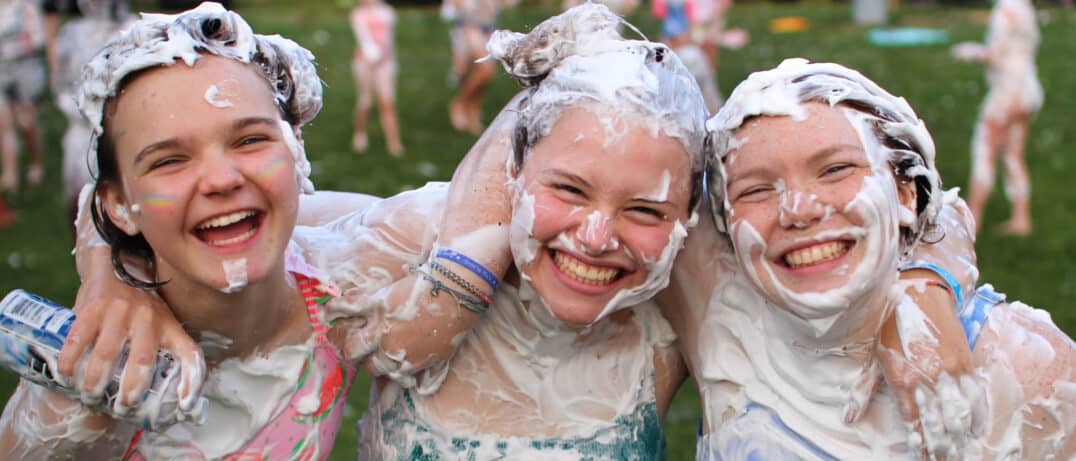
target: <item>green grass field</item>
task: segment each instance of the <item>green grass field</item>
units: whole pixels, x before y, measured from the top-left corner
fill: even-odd
[[[355,100],[349,61],[355,45],[345,17],[351,0],[287,1],[239,1],[239,9],[260,33],[280,33],[301,43],[315,52],[326,88],[325,109],[304,133],[318,188],[388,195],[434,180],[446,180],[475,138],[451,130],[446,107],[453,91],[447,83],[449,64],[448,30],[433,8],[401,8],[398,12],[397,36],[399,65],[398,105],[407,153],[401,160],[387,155],[375,116],[371,129],[371,151],[361,155],[351,152],[351,111]],[[749,30],[752,43],[742,51],[723,51],[719,85],[727,92],[751,71],[773,67],[786,57],[801,56],[814,60],[836,61],[857,68],[894,93],[908,99],[933,132],[938,150],[938,164],[949,187],[967,185],[971,130],[986,89],[981,66],[953,61],[946,46],[906,48],[877,48],[866,43],[866,29],[852,25],[848,5],[805,3],[794,5],[749,4],[733,7],[729,23]],[[1076,266],[1066,259],[1076,256],[1076,195],[1072,189],[1076,166],[1076,134],[1069,131],[1070,101],[1076,101],[1076,88],[1072,85],[1076,51],[1076,11],[1042,10],[1043,38],[1038,63],[1048,102],[1032,126],[1027,157],[1033,181],[1034,237],[1012,238],[996,232],[996,225],[1009,214],[1000,186],[989,206],[978,248],[981,276],[1011,297],[1050,310],[1055,321],[1069,334],[1076,332],[1076,310],[1070,300],[1076,293]],[[22,288],[71,304],[78,284],[70,254],[72,234],[60,192],[62,116],[48,104],[41,115],[48,150],[46,183],[6,196],[19,212],[18,226],[0,231],[0,291]],[[987,9],[904,8],[893,16],[894,25],[946,28],[951,41],[982,40]],[[692,459],[698,402],[692,386],[685,386],[671,409],[666,422],[670,460]],[[352,426],[366,406],[368,381],[364,376],[351,393],[349,414],[332,459],[354,459],[357,441]],[[555,11],[554,6],[526,3],[503,13],[500,26],[524,31]],[[484,111],[488,120],[519,87],[501,72],[490,88]],[[791,34],[771,34],[766,27],[771,18],[796,15],[810,19],[810,31]],[[659,28],[643,7],[630,18],[645,33],[656,40]],[[7,395],[16,380],[10,374],[0,375],[0,395]]]

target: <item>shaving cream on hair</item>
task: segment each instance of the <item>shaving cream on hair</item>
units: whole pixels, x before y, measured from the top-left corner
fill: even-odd
[[[104,46],[85,66],[76,99],[80,110],[93,127],[94,143],[103,134],[104,104],[115,95],[127,77],[139,71],[159,66],[169,66],[179,62],[191,66],[204,54],[212,54],[256,65],[267,79],[275,94],[276,101],[289,125],[287,132],[292,132],[291,124],[298,128],[312,120],[322,107],[322,86],[316,72],[313,53],[290,40],[276,35],[269,36],[256,34],[241,16],[225,9],[218,3],[206,2],[194,9],[175,15],[145,14],[127,30]],[[313,185],[308,179],[310,167],[300,142],[294,140],[300,147],[291,149],[296,161],[296,174],[304,193],[313,193]]]

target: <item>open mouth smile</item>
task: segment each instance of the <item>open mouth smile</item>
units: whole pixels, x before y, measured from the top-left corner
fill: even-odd
[[[243,210],[207,219],[196,226],[192,232],[201,241],[213,247],[230,247],[242,244],[254,237],[261,224],[263,213],[255,210]]]
[[[562,273],[574,280],[587,285],[598,287],[610,285],[617,281],[623,275],[625,271],[621,269],[613,267],[595,265],[587,263],[561,251],[551,250],[553,260],[557,267]]]
[[[798,269],[818,265],[838,259],[847,254],[850,249],[854,245],[854,241],[842,240],[823,242],[790,251],[783,255],[779,260],[787,267],[791,269]]]

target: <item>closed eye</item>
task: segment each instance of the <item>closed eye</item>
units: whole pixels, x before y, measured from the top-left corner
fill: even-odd
[[[823,175],[831,175],[839,173],[848,169],[852,167],[853,165],[845,163],[841,163],[830,166],[824,170]]]
[[[160,159],[150,164],[149,170],[154,170],[165,167],[171,165],[180,163],[182,160],[182,158],[175,156],[168,156]]]
[[[584,195],[582,190],[574,186],[568,184],[558,183],[552,186],[557,190],[567,192],[571,194],[580,195]]]
[[[241,138],[237,145],[242,146],[246,146],[269,140],[269,138],[263,135],[252,135]]]
[[[629,208],[629,211],[637,212],[655,217],[659,219],[666,219],[666,214],[656,209],[649,207],[639,206]]]
[[[736,199],[745,199],[756,198],[767,192],[774,190],[772,185],[763,184],[749,187],[740,192],[736,197]]]

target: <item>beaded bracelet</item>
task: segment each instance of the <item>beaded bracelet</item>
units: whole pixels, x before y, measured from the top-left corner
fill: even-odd
[[[499,282],[497,277],[490,271],[481,264],[461,253],[449,248],[440,248],[435,252],[435,257],[451,261],[464,267],[480,277],[488,283],[494,293],[496,292]]]
[[[437,297],[441,291],[448,293],[455,301],[457,305],[457,318],[461,318],[460,307],[477,314],[481,315],[488,311],[488,304],[480,300],[448,287],[442,282],[434,277],[419,266],[412,265],[408,267],[410,272],[421,274],[424,280],[430,282],[432,286],[430,292],[431,297]]]
[[[431,269],[445,276],[450,280],[466,290],[468,292],[487,304],[491,304],[493,301],[493,297],[483,292],[476,286],[452,271],[435,261],[429,261],[428,264]]]

